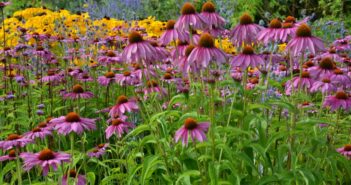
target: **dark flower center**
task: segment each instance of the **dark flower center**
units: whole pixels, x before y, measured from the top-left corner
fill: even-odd
[[[254,51],[252,47],[248,45],[246,45],[243,49],[242,54],[249,55],[255,54],[254,53]]]
[[[288,16],[285,18],[285,22],[291,23],[295,23],[296,22],[296,18],[292,16]]]
[[[310,73],[306,71],[303,71],[301,75],[302,78],[310,78]]]
[[[52,117],[48,117],[45,119],[46,123],[48,123],[54,118]]]
[[[49,149],[46,149],[42,150],[39,154],[39,160],[45,161],[55,159],[55,156],[53,152],[51,152],[53,151]]]
[[[36,50],[39,51],[44,51],[44,48],[41,46],[37,46]]]
[[[341,99],[344,100],[348,99],[348,95],[343,91],[338,91],[335,96],[337,99]]]
[[[16,153],[15,150],[10,150],[8,156],[11,157],[16,157]]]
[[[271,28],[277,29],[282,28],[282,24],[280,20],[276,19],[275,19],[271,20],[271,21],[269,25],[270,29]]]
[[[286,66],[282,65],[279,67],[280,72],[281,71],[286,71],[287,70]]]
[[[327,57],[325,58],[324,58],[320,61],[319,66],[321,68],[326,70],[330,70],[334,69],[334,64],[332,58],[328,57]]]
[[[249,81],[251,82],[249,83],[256,84],[259,82],[259,79],[256,77],[251,78]]]
[[[154,47],[158,47],[158,43],[153,41],[151,41],[150,44]]]
[[[321,80],[323,81],[321,82],[326,83],[330,83],[332,81],[328,78],[325,78]]]
[[[282,27],[285,28],[292,28],[293,27],[293,23],[289,22],[284,22],[286,23],[282,23]]]
[[[97,149],[95,149],[91,152],[96,153],[100,151]]]
[[[109,50],[106,55],[109,57],[116,57],[116,55],[113,51]]]
[[[74,178],[78,177],[77,176],[77,172],[73,169],[69,170],[69,177]]]
[[[142,69],[140,68],[142,67],[138,64],[133,64],[133,68],[136,70]]]
[[[33,129],[32,128],[32,132],[40,132],[41,130],[42,129],[38,127]]]
[[[190,3],[186,2],[183,6],[181,10],[181,14],[184,15],[188,15],[197,13],[196,12],[195,7]]]
[[[158,87],[158,82],[154,80],[151,80],[147,81],[147,87],[150,88],[154,87]]]
[[[199,42],[199,46],[207,48],[213,48],[214,46],[214,41],[211,35],[207,33],[203,33],[200,38]]]
[[[198,125],[196,120],[192,118],[187,118],[184,122],[184,124],[185,128],[189,130],[192,130],[198,127],[196,126]]]
[[[124,95],[120,95],[117,99],[117,104],[121,104],[126,103],[128,102],[128,98]]]
[[[21,138],[21,136],[17,134],[9,134],[7,138],[7,140],[12,141],[12,140],[16,140]]]
[[[329,53],[334,54],[336,53],[336,49],[334,48],[330,48],[329,51]]]
[[[40,128],[44,128],[48,125],[47,124],[46,122],[42,122],[38,124],[38,127]]]
[[[312,35],[310,27],[306,24],[304,24],[300,25],[297,29],[296,34],[297,37],[311,37]]]
[[[89,77],[89,75],[87,74],[85,74],[81,77],[84,79],[88,79]]]
[[[344,146],[344,151],[351,151],[351,144],[347,144],[345,145]]]
[[[124,122],[120,119],[114,119],[112,122],[113,127],[114,126],[117,126],[121,124],[122,123]]]
[[[165,73],[164,75],[164,79],[168,80],[172,79],[172,75],[169,73]]]
[[[131,75],[131,72],[127,71],[126,71],[122,74],[127,77]]]
[[[302,103],[303,106],[307,106],[311,104],[310,103],[306,101]]]
[[[142,42],[143,40],[142,36],[137,32],[136,31],[132,31],[129,35],[128,39],[130,43],[130,44],[135,43]]]
[[[309,69],[309,67],[313,67],[314,65],[315,64],[311,61],[308,61],[303,64],[306,65]]]
[[[215,5],[214,4],[210,2],[207,2],[203,4],[202,8],[202,12],[214,13],[215,11]]]
[[[185,51],[185,56],[188,57],[195,47],[194,45],[191,45],[187,46],[187,47]]]
[[[72,123],[75,122],[79,122],[80,121],[80,117],[77,113],[73,112],[71,112],[67,114],[65,118],[65,121],[68,122]]]
[[[73,86],[73,92],[76,93],[83,93],[84,91],[81,85],[77,84]]]
[[[49,69],[47,73],[48,76],[52,76],[55,75],[55,70],[51,69]]]
[[[241,25],[245,25],[252,24],[253,23],[253,19],[252,18],[249,14],[245,13],[240,17],[240,19],[239,20]]]
[[[114,78],[115,76],[116,75],[112,72],[107,72],[107,74],[106,72],[104,76],[107,78]]]
[[[178,40],[177,42],[177,46],[183,46],[188,45],[188,42],[184,41],[182,41]]]
[[[174,26],[176,22],[175,20],[170,20],[167,22],[166,29],[169,30],[173,30],[174,28]]]
[[[102,148],[106,145],[104,144],[99,144],[97,147],[101,149]]]
[[[340,69],[338,68],[334,70],[334,74],[341,75],[343,74],[343,71]]]

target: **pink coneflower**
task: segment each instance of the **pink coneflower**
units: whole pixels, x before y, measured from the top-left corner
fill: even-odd
[[[330,94],[332,92],[336,92],[337,90],[337,85],[336,87],[334,83],[331,82],[332,78],[331,78],[327,76],[323,77],[321,81],[315,81],[312,86],[310,90],[311,92],[315,92],[320,91],[324,94]]]
[[[196,13],[196,9],[195,8],[191,3],[187,2],[185,2],[181,10],[181,15],[175,24],[175,28],[181,31],[188,31],[194,29],[203,29],[205,26],[205,22],[202,17],[201,17]]]
[[[116,74],[116,83],[117,83],[122,86],[130,85],[134,85],[135,84],[139,82],[137,81],[139,81],[137,76],[129,71],[124,71],[123,74]]]
[[[260,55],[255,54],[253,49],[251,46],[247,45],[243,48],[243,49],[241,54],[240,54],[236,56],[232,59],[231,64],[232,67],[240,67],[240,68],[245,70],[249,66],[254,68],[260,65],[264,64],[264,62]]]
[[[349,111],[351,107],[351,99],[348,94],[343,91],[339,91],[333,96],[331,95],[326,97],[323,104],[324,107],[330,107],[330,110],[333,111],[337,110],[338,109],[344,109],[345,111]]]
[[[64,98],[75,99],[88,99],[93,97],[94,96],[92,92],[86,91],[84,91],[83,87],[81,85],[77,84],[73,86],[72,90],[73,91],[65,94],[64,93]]]
[[[147,62],[152,62],[153,60],[157,60],[156,51],[154,47],[150,44],[150,42],[143,40],[143,38],[138,32],[134,31],[132,31],[129,35],[128,39],[129,41],[129,45],[123,49],[122,58],[125,61],[130,63],[143,61],[149,63]]]
[[[340,153],[340,154],[345,156],[349,159],[351,159],[351,144],[347,144],[342,147],[337,149],[337,152]]]
[[[211,2],[207,2],[203,4],[201,13],[200,14],[200,15],[203,19],[207,25],[208,30],[209,29],[216,28],[220,28],[224,27],[225,23],[225,19],[222,17],[217,13],[216,14],[215,5]]]
[[[181,128],[176,131],[175,136],[175,142],[178,142],[181,138],[182,140],[182,144],[186,146],[188,145],[188,135],[190,134],[193,143],[195,140],[197,140],[200,142],[202,142],[206,140],[207,139],[205,133],[208,129],[210,124],[209,122],[202,122],[198,123],[194,118],[188,118],[184,121],[184,125]]]
[[[127,133],[129,128],[133,128],[134,126],[134,124],[129,122],[124,121],[121,119],[114,119],[113,121],[112,119],[111,125],[107,127],[105,131],[106,137],[106,139],[108,139],[114,134],[116,134],[119,138],[123,136],[122,135],[123,133]]]
[[[0,156],[0,162],[10,160],[14,160],[18,157],[16,157],[16,153],[15,150],[9,150],[8,155]]]
[[[296,32],[296,36],[291,40],[289,42],[286,48],[287,52],[288,50],[292,56],[297,56],[301,54],[302,53],[304,53],[308,50],[311,54],[315,55],[317,52],[325,50],[324,45],[322,40],[316,37],[312,36],[311,30],[309,26],[306,24],[302,24],[297,28]]]
[[[185,55],[184,56],[179,58],[179,59],[173,61],[174,64],[173,65],[178,67],[178,69],[184,74],[182,75],[186,75],[189,72],[190,68],[189,62],[188,61],[188,57],[192,51],[195,47],[194,45],[190,45],[186,48],[185,53]],[[193,71],[198,71],[198,69],[197,68],[193,68]],[[191,66],[194,67],[196,66]]]
[[[342,86],[346,88],[350,87],[351,85],[351,79],[348,75],[344,73],[344,71],[338,68],[337,67],[334,71],[334,73],[329,77],[332,79],[333,79],[335,84],[338,85]]]
[[[127,96],[121,95],[117,98],[116,104],[111,109],[109,113],[110,116],[121,115],[125,113],[126,112],[130,112],[137,111],[139,109],[137,103],[132,99],[128,99]]]
[[[286,42],[296,34],[297,27],[295,27],[293,23],[289,22],[286,22],[282,23],[282,28],[280,32],[279,33],[279,37],[280,41],[285,42]]]
[[[178,40],[185,42],[188,38],[189,37],[187,33],[186,32],[180,31],[176,29],[174,29],[175,21],[173,20],[169,20],[167,23],[166,27],[166,31],[162,34],[159,40],[159,43],[162,45],[167,45],[172,42],[176,42]]]
[[[55,118],[50,121],[50,123],[54,124],[54,128],[59,134],[66,135],[72,132],[74,132],[78,134],[82,134],[84,130],[88,130],[88,131],[97,129],[96,128],[95,121],[94,119],[85,118],[81,118],[78,114],[74,112],[71,112],[66,115],[67,116],[62,116],[58,118]]]
[[[61,80],[62,78],[63,77],[59,74],[57,74],[55,69],[49,69],[47,73],[47,76],[42,77],[41,80],[43,82],[57,82]]]
[[[265,44],[267,44],[270,42],[277,42],[281,41],[283,37],[282,33],[283,33],[282,25],[281,21],[277,19],[272,19],[270,23],[268,28],[267,28],[263,30],[258,33],[257,39]]]
[[[108,50],[105,54],[106,55],[100,56],[98,58],[98,62],[103,65],[107,65],[112,64],[121,63],[122,61],[120,57],[113,51],[112,50]]]
[[[188,58],[189,65],[194,66],[196,67],[194,68],[205,68],[208,66],[210,62],[213,62],[217,64],[222,64],[226,62],[226,54],[222,51],[214,46],[214,41],[211,35],[207,33],[203,33],[199,41],[198,46],[195,47],[190,54]]]
[[[110,72],[107,72],[103,75],[105,76],[99,76],[97,80],[100,85],[107,86],[116,81],[116,76],[113,72],[109,71]]]
[[[301,89],[310,90],[314,82],[314,80],[310,77],[310,73],[306,71],[303,71],[301,74],[301,79],[300,76],[295,77],[291,80],[287,81],[285,85],[285,93],[288,95],[290,95],[293,89],[296,91],[300,88]]]
[[[179,58],[184,56],[185,55],[185,51],[188,45],[189,45],[188,42],[184,41],[186,42],[182,42],[178,40],[177,42],[177,46],[172,50],[171,51],[171,55],[174,60],[178,59]]]
[[[6,6],[10,5],[12,3],[10,2],[0,2],[0,8],[4,8]]]
[[[333,74],[334,70],[336,67],[333,60],[329,57],[325,57],[327,58],[323,58],[319,63],[318,66],[315,66],[308,68],[308,70],[313,78],[318,79],[319,79],[324,76],[328,76]]]
[[[90,153],[89,151],[87,155],[90,157],[94,157],[98,158],[104,154],[106,153],[106,148],[110,145],[107,143],[105,144],[100,144],[94,148]]]
[[[150,80],[146,82],[146,88],[143,90],[145,99],[149,94],[154,93],[156,93],[162,97],[163,96],[167,94],[166,88],[165,90],[164,88],[159,86],[159,83],[155,80]]]
[[[35,140],[37,138],[44,139],[46,136],[51,135],[52,135],[52,132],[48,129],[43,129],[39,127],[37,127],[28,132],[24,134],[23,135],[24,138],[29,138],[27,139]]]
[[[342,62],[344,61],[342,57],[340,56],[339,55],[336,51],[337,50],[333,47],[331,48],[326,52],[321,54],[320,57],[323,58],[328,57],[332,58],[335,62]]]
[[[32,140],[27,138],[22,137],[21,135],[15,134],[9,134],[6,140],[2,141],[0,141],[0,148],[2,148],[4,150],[8,150],[14,147],[23,147],[27,145],[27,144],[32,142]]]
[[[83,175],[77,173],[76,170],[72,169],[67,172],[69,173],[67,173],[62,177],[62,181],[61,185],[69,185],[68,182],[68,178],[70,178],[74,179],[75,185],[86,185],[86,177]]]
[[[35,166],[40,166],[43,170],[43,175],[46,176],[51,166],[55,172],[63,162],[70,162],[70,160],[71,156],[69,154],[57,152],[53,152],[53,151],[49,149],[45,149],[38,153],[23,153],[19,156],[24,160],[24,170],[27,171],[31,169]]]
[[[83,82],[92,82],[94,80],[88,73],[84,73],[78,77],[78,81]]]
[[[239,25],[238,25],[230,32],[231,41],[235,46],[240,47],[243,45],[254,43],[256,42],[256,37],[259,32],[264,28],[254,23],[252,18],[249,14],[245,13],[240,17]]]
[[[338,39],[334,41],[333,44],[333,45],[337,51],[346,51],[346,52],[351,50],[351,43],[348,43],[350,42],[346,39]]]
[[[169,51],[165,50],[167,49],[161,46],[159,46],[157,42],[150,42],[150,43],[154,48],[156,52],[156,55],[155,53],[157,60],[158,61],[162,61],[168,58],[170,55]]]

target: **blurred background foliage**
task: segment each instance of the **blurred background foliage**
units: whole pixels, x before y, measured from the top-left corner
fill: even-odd
[[[311,16],[315,26],[324,27],[331,27],[340,26],[336,29],[341,33],[346,32],[346,28],[351,29],[351,0],[212,0],[216,5],[219,13],[228,20],[228,28],[238,23],[238,17],[244,12],[248,12],[255,17],[255,21],[265,25],[271,18],[283,18],[288,15],[292,15],[300,19],[307,16]],[[106,16],[120,19],[131,20],[142,19],[149,16],[153,16],[160,20],[176,19],[179,15],[180,9],[182,5],[185,1],[189,1],[193,3],[200,12],[201,5],[208,0],[9,0],[13,3],[5,9],[6,15],[11,15],[15,11],[31,7],[37,7],[44,6],[51,9],[56,10],[63,8],[75,12],[88,12],[92,19],[98,19]]]

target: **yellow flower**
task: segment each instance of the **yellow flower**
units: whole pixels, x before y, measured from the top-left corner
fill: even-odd
[[[279,52],[283,52],[285,49],[287,45],[286,43],[283,43],[278,45],[279,49]]]

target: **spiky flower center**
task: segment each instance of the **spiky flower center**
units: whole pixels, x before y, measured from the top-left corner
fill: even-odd
[[[38,159],[44,161],[55,159],[55,156],[52,150],[48,149],[46,149],[42,150],[39,154],[39,155]]]
[[[48,76],[54,76],[55,74],[55,70],[51,69],[49,69],[47,73]]]
[[[288,16],[285,18],[285,22],[291,23],[295,23],[296,22],[296,18],[292,16]]]
[[[257,77],[254,77],[249,80],[250,82],[250,83],[254,84],[258,84],[259,80]]]
[[[164,75],[164,79],[168,80],[172,79],[172,75],[169,73],[165,73]]]
[[[154,87],[158,87],[158,82],[154,80],[151,80],[147,81],[147,87],[150,88]]]
[[[343,91],[338,91],[335,96],[337,99],[345,100],[348,99],[348,95]]]
[[[311,104],[307,101],[306,101],[302,103],[303,106],[307,106]]]
[[[303,64],[306,65],[308,67],[313,67],[314,65],[315,64],[311,61],[308,61]]]
[[[128,39],[130,43],[130,44],[135,43],[142,42],[143,40],[142,36],[137,32],[136,31],[132,31],[129,35]]]
[[[330,83],[332,81],[328,78],[325,78],[321,80],[323,81],[321,82],[326,83]]]
[[[104,76],[107,78],[114,78],[115,76],[116,75],[112,72],[107,72],[107,74],[106,72]]]
[[[127,77],[131,75],[131,72],[130,71],[127,71],[123,72],[123,74],[126,78]]]
[[[302,78],[310,78],[310,73],[306,71],[303,71],[301,75]]]
[[[38,127],[40,128],[44,128],[48,125],[47,124],[46,122],[42,122],[38,124]]]
[[[120,95],[117,99],[117,104],[121,104],[129,102],[128,101],[128,100],[127,96],[123,95]]]
[[[175,20],[170,20],[167,22],[166,29],[169,30],[173,30],[174,28],[174,26],[176,22]]]
[[[97,149],[95,149],[91,152],[96,153],[100,151]]]
[[[214,46],[214,41],[211,35],[207,33],[203,33],[200,38],[199,42],[199,46],[207,48],[213,48]]]
[[[334,54],[336,53],[336,49],[334,47],[329,49],[329,53]]]
[[[10,150],[8,156],[11,157],[16,157],[16,153],[15,150]]]
[[[106,54],[106,56],[111,57],[116,57],[116,55],[113,51],[109,50]]]
[[[184,122],[184,124],[185,128],[189,130],[193,130],[193,129],[197,128],[198,123],[197,122],[195,119],[191,118],[187,118]]]
[[[97,147],[101,149],[102,148],[106,145],[104,144],[99,144]]]
[[[185,51],[185,56],[188,57],[195,47],[194,45],[191,45],[187,46],[187,47]]]
[[[7,140],[12,141],[12,140],[16,140],[21,138],[21,136],[17,134],[9,134],[7,138]]]
[[[293,27],[293,23],[287,22],[283,23],[282,22],[282,27],[285,28],[292,28]]]
[[[32,132],[40,132],[41,130],[41,128],[37,127],[33,129],[32,128]]]
[[[253,23],[253,19],[252,18],[249,14],[245,13],[240,17],[239,22],[240,20],[240,25],[245,25],[252,24]]]
[[[80,121],[80,117],[77,113],[73,112],[71,112],[67,114],[65,118],[65,121],[68,122],[72,123],[75,122],[79,122]]]
[[[207,2],[203,4],[202,8],[202,12],[214,13],[215,11],[215,5],[214,4],[210,2]]]
[[[351,144],[347,144],[345,145],[344,146],[344,151],[351,151]]]
[[[296,35],[298,37],[310,37],[312,36],[311,29],[307,24],[303,24],[301,25],[297,28]]]
[[[342,75],[343,73],[344,72],[340,69],[338,68],[334,70],[334,74],[338,75]]]
[[[177,40],[177,46],[183,46],[188,45],[188,42],[184,41]]]
[[[114,126],[117,126],[121,124],[122,123],[124,122],[120,119],[114,119],[112,122],[113,127]]]
[[[191,3],[187,2],[183,5],[183,6],[181,10],[181,14],[184,15],[188,15],[195,14],[196,12],[195,8]]]
[[[252,47],[248,45],[246,45],[243,49],[242,54],[249,55],[255,54],[254,53],[254,51]]]
[[[287,70],[286,66],[282,65],[280,67],[279,65],[279,70],[282,71],[286,71]]]
[[[282,28],[282,24],[280,20],[275,18],[276,19],[271,20],[270,24],[269,25],[270,29],[271,28],[277,29]]]
[[[319,66],[321,68],[326,70],[330,70],[334,69],[334,64],[332,58],[328,57],[327,57],[325,58],[324,58],[320,61]]]
[[[74,178],[77,176],[77,172],[73,169],[72,169],[70,170],[69,171],[69,177]]]
[[[83,93],[84,91],[83,87],[81,85],[77,84],[73,86],[73,92],[76,93]]]

